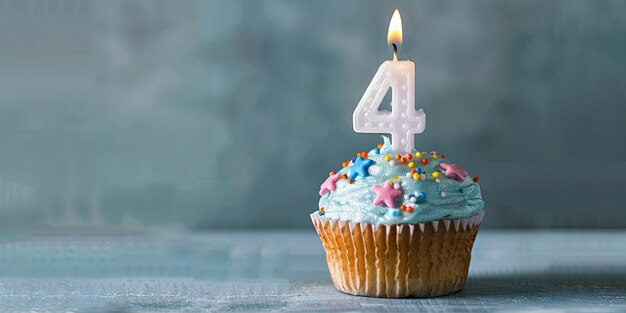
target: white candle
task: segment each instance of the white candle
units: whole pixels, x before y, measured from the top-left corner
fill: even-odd
[[[364,133],[391,133],[392,150],[401,153],[410,153],[414,148],[414,135],[424,132],[426,117],[422,109],[416,110],[414,100],[414,88],[415,74],[414,63],[410,61],[397,61],[397,51],[402,42],[402,32],[401,19],[397,9],[393,14],[390,24],[388,34],[388,42],[393,48],[394,56],[393,60],[384,62],[379,68],[353,113],[353,128],[355,132]],[[379,106],[390,87],[392,93],[391,112],[378,110]]]

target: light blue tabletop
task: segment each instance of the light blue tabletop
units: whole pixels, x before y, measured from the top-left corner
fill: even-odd
[[[321,245],[313,229],[298,231],[216,232],[186,235],[88,234],[69,236],[51,232],[36,236],[18,237],[1,237],[0,248],[0,307],[2,311],[160,311],[279,311],[283,312],[306,311],[380,311],[395,312],[425,310],[439,312],[535,311],[574,312],[626,312],[626,231],[480,231],[473,254],[469,278],[463,290],[453,295],[427,299],[380,299],[350,296],[337,292],[330,282]]]

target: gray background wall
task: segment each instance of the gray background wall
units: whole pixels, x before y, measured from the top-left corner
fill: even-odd
[[[405,43],[400,55],[416,62],[416,105],[425,109],[428,119],[426,132],[415,140],[419,147],[443,152],[481,178],[489,227],[626,227],[626,139],[626,1],[498,1],[494,0],[364,1],[12,1],[0,0],[0,226],[3,230],[36,227],[199,229],[214,227],[309,227],[308,213],[316,208],[318,187],[329,170],[338,169],[341,161],[380,142],[378,135],[352,133],[350,115],[380,63],[390,57],[386,44],[387,23],[394,8],[399,7],[403,18]]]

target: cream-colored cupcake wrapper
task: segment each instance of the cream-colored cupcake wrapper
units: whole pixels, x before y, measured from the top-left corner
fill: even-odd
[[[372,224],[341,221],[320,216],[316,213],[311,214],[311,218],[324,247],[331,277],[336,288],[340,291],[356,295],[383,297],[406,297],[410,296],[423,297],[442,295],[454,292],[461,289],[467,277],[473,243],[484,215],[484,210],[478,214],[467,219],[440,220],[416,224]]]

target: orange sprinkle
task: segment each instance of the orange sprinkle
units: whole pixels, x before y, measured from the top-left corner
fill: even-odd
[[[473,177],[473,181],[476,182],[480,181],[479,180],[479,178],[480,177],[477,176]]]
[[[348,175],[347,177],[347,174],[342,174],[342,179],[345,179],[343,180],[347,179]]]
[[[382,145],[384,144],[380,143],[376,146],[380,149],[384,146]]]
[[[409,154],[406,155],[406,157],[409,161],[410,160],[413,158],[413,155],[409,153]]]
[[[405,205],[401,205],[400,209],[402,210],[406,210],[407,207]]]
[[[441,158],[445,158],[445,154],[441,154],[440,157]]]
[[[409,206],[406,208],[406,211],[410,213],[413,212],[414,208],[413,210],[413,207]]]
[[[427,163],[428,165],[428,159],[425,158],[421,160],[422,164],[426,165]]]
[[[330,176],[337,174],[333,171],[330,171],[329,173],[329,177]]]
[[[354,182],[353,178],[352,180],[351,178],[348,182],[349,184],[353,184]]]
[[[413,168],[412,170],[411,168],[411,173],[414,174],[417,172],[415,168]]]
[[[406,164],[407,163],[407,159],[405,158],[403,156],[400,160],[402,164]]]
[[[346,162],[342,162],[342,167],[344,168],[348,166],[349,164],[349,162],[345,161]]]
[[[399,160],[401,159],[401,155],[400,154],[396,154],[396,159]]]
[[[321,210],[319,211],[325,214],[325,209],[326,208],[322,207],[318,210]]]

